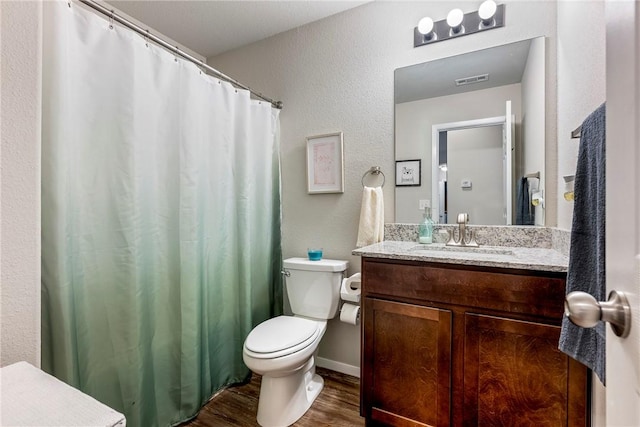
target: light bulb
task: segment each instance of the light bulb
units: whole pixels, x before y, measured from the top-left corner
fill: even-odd
[[[433,20],[429,17],[423,17],[418,23],[418,30],[421,34],[426,35],[430,34],[433,30],[434,26],[434,24]]]
[[[462,23],[464,18],[464,14],[461,9],[454,9],[449,12],[449,13],[446,20],[448,25],[452,28],[459,28]]]
[[[497,4],[492,0],[485,0],[480,6],[478,13],[479,16],[482,21],[487,24],[491,21],[495,14],[497,9]]]

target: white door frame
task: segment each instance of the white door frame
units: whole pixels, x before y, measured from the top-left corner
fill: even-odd
[[[515,124],[515,116],[512,111],[512,105],[511,100],[507,100],[505,108],[506,112],[505,119],[505,123],[503,127],[503,180],[505,209],[504,210],[505,221],[506,225],[512,225],[514,221],[513,208],[514,196],[513,198],[514,170]]]

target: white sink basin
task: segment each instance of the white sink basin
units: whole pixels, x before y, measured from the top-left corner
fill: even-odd
[[[514,255],[512,250],[493,247],[475,247],[453,246],[448,246],[440,244],[423,244],[412,247],[409,251],[412,252],[455,252],[483,254],[504,255]]]

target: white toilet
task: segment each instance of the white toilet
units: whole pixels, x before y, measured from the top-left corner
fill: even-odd
[[[291,425],[305,413],[323,388],[323,379],[315,373],[315,356],[318,345],[326,329],[327,320],[335,317],[339,307],[341,281],[348,266],[348,261],[330,260],[311,261],[306,258],[291,258],[284,261],[285,282],[293,316],[281,316],[267,320],[256,326],[245,340],[243,351],[243,361],[255,373],[262,375],[262,380],[258,406],[257,421],[262,427],[283,427]]]

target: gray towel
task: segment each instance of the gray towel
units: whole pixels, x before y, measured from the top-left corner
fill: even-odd
[[[605,279],[605,103],[585,119],[582,125],[578,159],[574,186],[575,202],[574,206],[566,292],[581,291],[589,293],[599,301],[605,301]],[[605,325],[601,321],[595,328],[587,329],[574,326],[565,315],[563,319],[559,345],[559,349],[584,364],[595,372],[605,385]]]
[[[534,225],[535,221],[535,212],[531,203],[529,188],[529,182],[526,177],[522,177],[518,184],[517,190],[516,213],[516,225]]]

